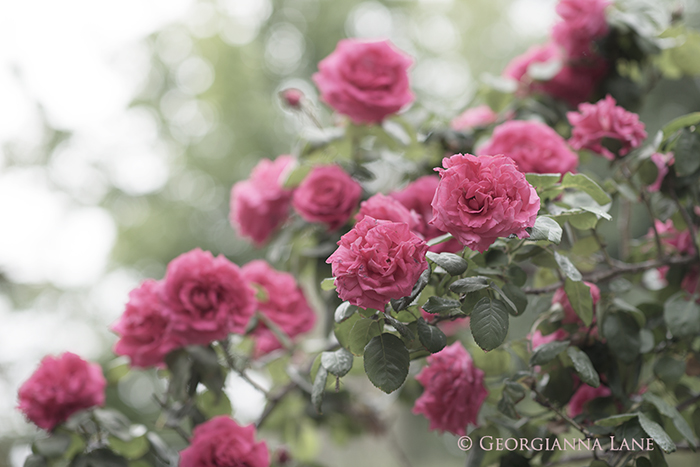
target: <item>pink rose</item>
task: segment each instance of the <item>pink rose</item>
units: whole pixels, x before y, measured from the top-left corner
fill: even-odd
[[[604,60],[597,58],[574,64],[570,64],[560,48],[551,44],[534,46],[522,55],[515,58],[509,63],[502,75],[512,78],[520,83],[520,94],[542,93],[564,101],[573,107],[589,99],[597,85],[607,73],[607,65]],[[557,74],[550,79],[545,81],[536,80],[527,73],[531,64],[546,64],[557,60],[562,61],[563,65]]]
[[[189,447],[180,452],[180,467],[212,467],[235,466],[258,467],[269,467],[270,463],[267,447],[265,441],[255,442],[256,431],[254,425],[241,426],[227,416],[222,415],[213,418],[195,427]]]
[[[484,384],[484,372],[474,366],[472,359],[461,343],[458,341],[427,358],[427,366],[423,368],[416,378],[424,387],[424,392],[416,401],[412,410],[413,414],[423,414],[430,422],[430,430],[447,431],[457,435],[465,435],[467,424],[476,425],[479,411],[488,394]]]
[[[295,191],[292,202],[295,209],[307,222],[319,222],[327,225],[330,231],[338,230],[349,219],[356,208],[362,193],[362,189],[358,182],[354,181],[341,167],[334,165],[315,167],[311,172],[302,182]]]
[[[547,335],[542,335],[541,331],[537,330],[532,334],[528,335],[528,337],[531,341],[533,351],[542,345],[556,341],[563,341],[569,338],[569,334],[563,329],[559,329],[554,332]]]
[[[331,264],[336,287],[340,298],[365,309],[371,308],[383,311],[386,304],[392,299],[401,298],[410,294],[421,273],[428,267],[425,255],[428,249],[427,244],[409,229],[407,224],[386,221],[365,217],[338,241],[339,248],[325,261]]]
[[[255,260],[245,265],[242,269],[243,275],[247,281],[260,287],[266,295],[265,299],[257,300],[257,309],[291,338],[311,330],[316,322],[316,315],[307,302],[302,291],[291,274],[275,270],[262,260]],[[255,340],[255,353],[256,357],[260,356],[282,347],[272,331],[261,321],[256,327],[252,334]]]
[[[391,193],[389,196],[397,200],[408,209],[419,214],[420,221],[414,230],[427,240],[444,235],[446,232],[440,230],[434,226],[428,223],[433,214],[431,203],[440,180],[440,177],[436,175],[427,175],[419,178],[413,182],[409,183],[404,189]],[[452,239],[447,242],[432,246],[429,250],[435,252],[459,252],[463,247],[456,239]]]
[[[577,112],[568,112],[567,117],[573,127],[572,134],[569,144],[575,149],[588,149],[610,160],[614,160],[616,156],[609,150],[601,145],[604,138],[615,139],[619,141],[621,145],[619,152],[620,157],[624,156],[633,148],[638,147],[647,136],[644,123],[640,122],[637,114],[627,111],[623,108],[616,105],[615,99],[608,94],[605,98],[594,104],[584,103],[580,104]]]
[[[470,321],[469,317],[464,318],[460,318],[452,320],[448,320],[440,321],[436,326],[447,336],[453,336],[461,330],[469,327]],[[435,316],[432,314],[425,311],[421,307],[421,315],[427,322],[431,322]]]
[[[656,180],[650,185],[646,188],[650,192],[658,192],[660,189],[664,179],[667,174],[668,174],[670,165],[673,165],[674,161],[674,154],[671,152],[664,154],[660,153],[656,153],[652,154],[650,158],[654,163],[657,167],[658,173]]]
[[[508,121],[494,128],[492,139],[478,150],[478,154],[506,154],[515,161],[520,171],[526,173],[559,173],[574,172],[578,164],[578,156],[569,149],[564,139],[555,131],[545,124],[535,121]]]
[[[552,304],[560,304],[564,311],[564,317],[561,324],[570,324],[579,323],[582,321],[572,307],[563,287],[556,290],[552,298]],[[593,321],[595,321],[596,314],[595,313],[595,305],[599,302],[601,294],[599,289],[595,284],[588,282],[584,282],[590,289],[593,305]]]
[[[254,291],[246,281],[238,266],[232,263],[223,256],[214,257],[211,253],[197,248],[174,259],[168,265],[162,293],[164,302],[171,320],[174,332],[185,341],[186,345],[194,344],[206,345],[216,340],[225,339],[229,333],[243,333],[255,309]]]
[[[240,235],[251,239],[258,247],[266,243],[275,230],[286,221],[289,216],[290,201],[292,196],[292,190],[282,189],[283,174],[294,161],[292,156],[283,155],[278,157],[274,162],[267,159],[261,160],[253,170],[249,179],[235,184],[231,193],[231,205],[230,222]]]
[[[19,403],[18,408],[31,422],[48,431],[65,421],[76,412],[96,406],[103,406],[105,402],[105,392],[106,382],[100,366],[94,363],[89,363],[72,353],[66,352],[57,357],[47,356],[43,358],[38,368],[26,382],[21,386],[18,393]]]
[[[569,58],[575,58],[590,57],[593,53],[591,46],[593,41],[607,35],[608,29],[605,14],[605,8],[611,3],[607,0],[561,0],[555,10],[563,20],[554,25],[552,33],[553,40],[567,51]]]
[[[293,88],[289,88],[280,92],[280,96],[287,107],[293,109],[300,109],[303,98],[304,100],[304,95],[302,91],[298,89]]]
[[[130,292],[129,299],[124,312],[119,321],[112,326],[112,330],[118,334],[120,338],[115,345],[114,352],[119,355],[129,356],[132,366],[143,368],[162,365],[165,357],[169,352],[183,345],[180,339],[172,334],[170,318],[161,300],[162,283],[152,280],[147,280],[138,287]]]
[[[485,252],[496,239],[514,234],[521,238],[530,237],[525,228],[533,226],[540,206],[540,200],[535,190],[526,180],[524,175],[518,171],[513,160],[503,155],[478,157],[471,155],[457,154],[443,160],[444,169],[437,168],[441,178],[432,203],[434,215],[430,222],[438,228],[450,233],[468,248],[481,252]]]
[[[421,218],[415,211],[407,209],[402,203],[395,199],[379,193],[362,202],[358,214],[354,217],[358,222],[367,216],[380,220],[387,220],[400,223],[405,223],[409,226],[411,230],[416,231],[421,222]]]
[[[478,127],[484,127],[496,122],[498,118],[498,114],[493,111],[488,105],[482,105],[468,109],[451,121],[450,125],[453,130],[460,131],[468,130]]]
[[[573,418],[583,413],[586,404],[590,401],[599,398],[607,397],[611,396],[611,392],[608,387],[601,385],[596,388],[594,388],[586,384],[581,384],[572,397],[569,402],[568,409],[568,413],[569,417]]]
[[[689,270],[686,273],[681,282],[681,288],[687,292],[692,295],[696,293],[700,279],[700,267],[697,265],[691,265]],[[696,302],[700,303],[700,298]]]
[[[655,220],[655,227],[661,238],[661,243],[671,248],[671,250],[688,255],[694,254],[694,249],[692,236],[688,230],[678,231],[673,224],[672,220],[670,219],[665,222],[659,220]],[[654,234],[652,229],[650,229],[647,235],[648,238],[653,238]]]
[[[354,123],[379,123],[387,116],[397,113],[403,107],[415,100],[409,85],[408,69],[412,63],[411,59],[394,48],[390,41],[365,42],[354,39],[345,39],[338,42],[336,50],[319,63],[319,72],[314,74],[312,78],[320,90],[321,99],[338,112],[348,116]]]

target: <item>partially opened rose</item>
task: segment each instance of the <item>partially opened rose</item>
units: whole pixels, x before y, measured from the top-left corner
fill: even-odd
[[[552,32],[553,40],[565,49],[570,59],[579,59],[591,56],[594,52],[593,42],[607,34],[609,28],[606,20],[605,9],[611,2],[607,0],[560,0],[556,8],[556,12],[563,19],[554,25]]]
[[[359,307],[376,309],[382,311],[390,299],[397,299],[409,295],[419,276],[428,266],[425,256],[428,246],[422,239],[412,232],[407,224],[380,220],[365,216],[355,227],[342,237],[338,243],[338,249],[325,261],[332,265],[332,272],[339,297]]]
[[[389,41],[367,42],[354,39],[346,39],[339,42],[334,52],[319,63],[319,72],[312,76],[321,93],[321,99],[338,112],[348,116],[354,123],[378,123],[389,115],[394,114],[413,101],[414,97],[409,86],[408,69],[412,62],[410,58],[397,50]]]
[[[515,235],[521,238],[530,237],[525,228],[533,226],[540,206],[540,200],[534,188],[530,185],[511,159],[503,155],[489,156],[478,156],[457,154],[443,160],[444,169],[438,168],[441,178],[432,203],[434,215],[430,223],[442,230],[450,233],[468,248],[481,252],[486,251],[497,238]]]
[[[67,352],[56,357],[47,355],[41,362],[38,368],[20,388],[18,393],[19,403],[18,408],[28,419],[41,428],[51,430],[65,421],[76,412],[96,406],[104,406],[106,381],[103,375],[101,367],[95,363],[89,363],[73,353]]]
[[[172,324],[173,331],[188,345],[193,344],[205,345],[227,337],[229,333],[243,333],[255,309],[254,291],[245,279],[238,266],[231,262],[223,256],[214,257],[211,253],[197,248],[174,259],[168,265],[162,293]]]

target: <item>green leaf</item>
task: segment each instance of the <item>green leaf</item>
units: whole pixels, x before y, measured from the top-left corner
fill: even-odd
[[[428,259],[442,268],[450,275],[455,276],[462,274],[467,270],[468,264],[466,260],[456,254],[450,253],[436,253],[428,251],[425,255]]]
[[[512,419],[519,419],[520,416],[515,408],[515,405],[508,394],[504,392],[501,398],[497,404],[497,410],[508,417]]]
[[[664,305],[664,320],[670,332],[677,338],[700,335],[700,306],[693,300],[687,300],[684,293],[681,292],[674,295],[667,300]]]
[[[686,176],[691,175],[697,171],[700,167],[700,134],[694,131],[687,129],[683,129],[678,139],[674,148],[674,157],[675,161],[673,165],[676,174],[680,176]]]
[[[527,394],[525,389],[522,384],[512,381],[506,380],[504,388],[504,393],[506,393],[515,404],[523,400]]]
[[[608,345],[615,354],[624,362],[629,363],[635,360],[640,351],[641,341],[639,334],[639,325],[632,317],[624,313],[612,313],[607,316],[603,324],[603,334],[607,341]]]
[[[586,326],[590,326],[593,319],[593,302],[590,287],[582,281],[574,281],[569,278],[567,278],[564,285],[564,289],[572,307],[578,316],[579,316]]]
[[[326,291],[333,290],[336,288],[334,280],[334,278],[330,277],[332,278],[326,278],[322,280],[321,285],[321,289]]]
[[[434,314],[444,314],[451,311],[461,309],[461,303],[457,300],[445,297],[431,296],[428,300],[423,306],[423,310],[429,313]]]
[[[595,425],[607,427],[611,427],[620,425],[625,422],[632,419],[637,417],[638,413],[633,413],[631,414],[623,414],[615,415],[597,420],[595,421]]]
[[[597,388],[600,384],[599,376],[588,356],[578,348],[572,346],[567,349],[567,354],[571,359],[577,372],[580,376],[582,381],[590,386]]]
[[[553,243],[558,244],[560,243],[563,231],[560,225],[556,221],[549,217],[539,216],[536,220],[529,237],[530,240],[546,240]]]
[[[338,377],[343,377],[352,369],[354,357],[349,351],[342,347],[337,350],[332,352],[328,351],[321,353],[321,365],[330,373]]]
[[[690,113],[691,114],[684,115],[673,120],[669,123],[663,127],[663,139],[665,140],[674,133],[684,128],[700,124],[700,112]]]
[[[686,364],[684,360],[679,360],[667,355],[664,355],[659,358],[654,365],[653,370],[655,375],[659,377],[666,385],[673,386],[678,382],[685,372]]]
[[[528,304],[528,300],[527,295],[523,292],[521,288],[511,283],[506,283],[502,289],[505,295],[514,306],[511,310],[511,314],[514,316],[518,316],[522,315],[525,311]]]
[[[639,422],[642,428],[649,436],[653,438],[656,444],[667,453],[675,452],[676,446],[668,435],[659,424],[651,420],[641,412],[638,416]]]
[[[375,337],[367,344],[364,354],[364,366],[367,376],[374,385],[386,393],[390,393],[401,387],[408,374],[410,359],[409,353],[405,345],[402,340],[391,334],[385,333]]]
[[[595,182],[587,176],[580,173],[578,174],[566,173],[562,180],[561,186],[565,188],[577,188],[589,194],[598,204],[603,205],[610,203],[612,201],[609,195]]]
[[[208,418],[220,415],[231,415],[233,411],[229,398],[222,391],[219,395],[211,391],[206,391],[196,396],[196,405],[200,412]],[[122,452],[116,451],[118,452],[126,457],[131,459],[132,458]]]
[[[334,316],[334,320],[336,323],[340,323],[351,317],[355,312],[357,312],[359,307],[350,304],[349,302],[345,301],[338,306],[335,311]]]
[[[447,234],[442,235],[431,239],[427,241],[427,245],[430,246],[434,246],[448,241],[452,239],[453,238],[452,234],[447,233]]]
[[[165,362],[171,374],[168,384],[168,393],[177,400],[185,400],[188,396],[188,383],[190,379],[192,370],[192,362],[187,352],[183,349],[178,349],[169,353],[165,358]]]
[[[559,355],[562,352],[569,347],[571,341],[565,340],[567,341],[555,341],[541,345],[534,350],[530,359],[530,366],[543,365],[549,362]]]
[[[610,467],[610,466],[607,462],[600,460],[593,460],[589,465],[589,467]]]
[[[355,313],[345,320],[340,323],[335,323],[333,329],[334,327],[334,333],[336,338],[340,344],[342,346],[349,349],[350,341],[350,334],[355,324],[362,319],[363,319],[363,315],[359,313]]]
[[[35,452],[49,458],[62,457],[69,447],[72,441],[71,436],[65,433],[55,433],[47,438],[37,439],[34,443]]]
[[[109,449],[101,448],[93,451],[87,454],[78,455],[71,464],[71,466],[80,467],[128,467],[128,461],[123,457],[116,454]]]
[[[381,334],[383,329],[383,321],[367,318],[363,318],[357,321],[350,332],[349,339],[349,345],[348,350],[357,356],[363,355],[365,347],[369,343],[371,339]]]
[[[658,167],[657,167],[655,162],[650,159],[646,159],[641,163],[637,172],[641,181],[643,185],[647,186],[654,183],[658,177],[659,173]]]
[[[136,437],[129,441],[125,442],[115,437],[110,437],[109,442],[110,448],[116,453],[130,460],[135,460],[140,458],[148,452],[150,445],[148,441],[145,436]],[[227,415],[232,414],[229,411]]]
[[[506,305],[502,301],[485,297],[476,304],[471,314],[470,325],[471,331],[475,341],[483,350],[488,351],[495,349],[504,341],[508,333],[509,323],[509,316]]]
[[[459,279],[454,282],[449,286],[450,290],[456,293],[462,293],[466,294],[474,292],[480,290],[484,289],[489,288],[488,278],[483,276],[473,276],[475,277],[470,277]]]
[[[555,260],[559,266],[562,271],[573,281],[582,281],[582,275],[569,259],[555,251],[554,254]]]
[[[649,459],[642,457],[640,457],[636,459],[635,463],[635,467],[654,467]]]
[[[46,459],[42,456],[34,454],[30,454],[25,460],[23,467],[47,467],[48,465]]]
[[[426,349],[432,353],[435,353],[440,351],[446,346],[447,340],[446,336],[440,329],[435,326],[427,324],[423,318],[419,318],[417,321],[417,332],[420,342]]]
[[[561,174],[548,174],[526,173],[526,179],[531,185],[537,189],[545,189],[553,186],[557,184],[561,179]]]
[[[694,449],[696,448],[695,437],[691,428],[676,408],[669,404],[659,397],[647,391],[643,396],[644,400],[654,405],[658,409],[660,413],[670,418],[673,422],[675,427]]]
[[[398,312],[405,309],[419,296],[422,291],[427,285],[429,281],[431,274],[430,268],[428,268],[422,272],[417,281],[414,285],[411,292],[409,296],[398,299],[391,299],[390,302],[393,309]]]
[[[327,370],[323,366],[319,366],[312,388],[311,401],[317,412],[317,413],[322,414],[322,408],[323,396],[327,382],[328,374]]]

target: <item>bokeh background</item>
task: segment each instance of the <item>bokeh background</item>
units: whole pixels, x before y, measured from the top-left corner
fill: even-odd
[[[228,222],[230,186],[246,177],[259,159],[289,152],[302,129],[296,116],[282,107],[277,92],[288,87],[300,88],[314,103],[318,97],[310,79],[318,64],[343,37],[387,37],[416,60],[410,75],[420,104],[448,121],[468,105],[483,81],[499,74],[511,58],[545,39],[555,19],[554,0],[123,0],[119,2],[27,0],[0,2],[0,466],[20,466],[29,449],[27,442],[35,433],[15,409],[17,388],[45,354],[69,351],[106,363],[113,359],[109,349],[115,340],[108,327],[121,313],[129,291],[145,277],[162,278],[168,260],[195,247],[225,254],[239,265],[265,254],[236,237]],[[403,429],[394,441],[373,437],[345,440],[301,432],[302,444],[311,453],[321,453],[329,465],[400,465],[395,443],[420,465],[431,465],[431,456],[440,454],[440,465],[463,465],[464,457],[452,437],[427,433],[427,423],[406,413],[396,421]],[[651,133],[671,118],[700,108],[700,81],[662,81],[640,109]],[[150,396],[158,381],[146,372],[120,381],[117,395],[133,416],[148,416],[158,411]],[[237,417],[252,421],[262,408],[258,394],[242,381],[230,383]],[[669,7],[682,9],[690,25],[700,25],[700,1],[646,1],[660,12]],[[377,404],[388,404],[390,396],[378,396]]]

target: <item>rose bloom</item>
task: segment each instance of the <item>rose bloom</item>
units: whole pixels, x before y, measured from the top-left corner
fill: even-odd
[[[174,259],[168,265],[162,293],[165,304],[175,333],[188,345],[206,345],[216,340],[225,339],[229,333],[243,333],[255,309],[254,291],[245,279],[239,267],[222,256],[215,257],[210,253],[197,248]]]
[[[569,333],[563,329],[559,329],[554,332],[547,335],[543,335],[540,330],[536,330],[533,334],[529,334],[527,338],[531,341],[532,349],[533,351],[542,345],[556,341],[561,341],[565,340],[569,338]]]
[[[664,179],[669,171],[669,166],[674,164],[674,154],[671,152],[665,154],[659,153],[655,153],[650,156],[650,158],[658,168],[658,174],[656,180],[646,188],[650,192],[658,192],[660,189]]]
[[[466,432],[466,428],[468,424],[476,425],[479,411],[488,394],[484,384],[484,372],[474,366],[471,356],[458,341],[427,358],[427,366],[423,368],[416,378],[424,387],[424,392],[416,401],[412,410],[413,414],[423,414],[430,422],[430,430],[448,431],[454,434],[464,436]]]
[[[180,452],[180,467],[226,467],[230,466],[261,467],[269,467],[270,461],[266,443],[263,441],[255,442],[256,428],[252,425],[242,427],[229,417],[221,415],[213,418],[195,427],[192,436],[189,447]]]
[[[432,202],[434,215],[430,223],[442,230],[449,232],[468,248],[484,253],[498,237],[507,237],[513,234],[521,238],[530,237],[525,228],[533,226],[540,206],[540,200],[535,190],[526,180],[524,175],[518,171],[512,159],[502,155],[477,157],[472,155],[457,154],[443,160],[444,169],[435,169],[440,173],[441,179]]]
[[[331,265],[337,291],[340,298],[365,309],[370,308],[382,311],[390,299],[398,299],[410,294],[421,273],[429,267],[424,255],[428,249],[427,245],[423,240],[410,230],[407,224],[381,220],[365,217],[350,231],[340,239],[338,248],[327,260]]]
[[[358,182],[351,178],[341,167],[333,165],[315,167],[294,192],[292,203],[295,209],[303,219],[309,222],[319,222],[327,225],[329,230],[334,231],[346,223],[356,208],[362,193],[362,189]]]
[[[436,175],[425,175],[410,183],[403,189],[389,194],[389,196],[397,200],[408,209],[419,214],[420,221],[414,230],[427,240],[443,235],[447,232],[442,231],[429,223],[433,215],[431,203],[440,180],[440,177]],[[429,250],[435,252],[450,252],[454,253],[459,251],[463,248],[459,242],[455,239],[450,240],[430,247]]]
[[[162,283],[154,280],[147,280],[138,287],[130,292],[129,299],[124,312],[120,319],[112,326],[112,330],[118,334],[120,338],[115,345],[114,352],[118,355],[129,356],[132,366],[143,368],[162,365],[165,357],[170,351],[182,346],[182,341],[176,336],[172,334],[170,317],[161,300]]]
[[[571,305],[563,287],[556,290],[552,298],[552,304],[560,304],[564,311],[564,317],[561,324],[572,324],[581,323],[581,320]],[[596,316],[595,311],[595,305],[599,302],[601,294],[599,289],[595,284],[588,282],[584,282],[590,289],[593,305],[593,320],[595,321]]]
[[[73,353],[67,352],[57,357],[47,356],[43,358],[38,368],[26,382],[20,387],[18,394],[19,402],[18,409],[32,422],[41,428],[49,431],[65,421],[76,412],[96,406],[103,406],[105,402],[105,393],[106,381],[103,375],[101,367],[95,363],[89,363]]]
[[[387,116],[397,113],[403,107],[413,101],[414,97],[409,86],[408,69],[412,63],[411,59],[394,48],[390,41],[366,42],[355,39],[346,39],[338,42],[336,50],[319,63],[319,72],[314,74],[312,78],[320,90],[320,98],[338,112],[348,116],[354,123],[379,123]]]
[[[611,395],[611,390],[606,386],[601,385],[596,388],[594,388],[586,384],[581,384],[569,401],[568,408],[568,413],[569,417],[573,418],[583,413],[586,404],[594,399],[612,396]]]
[[[605,14],[605,8],[611,3],[607,0],[560,0],[556,8],[557,13],[563,20],[554,25],[552,32],[553,40],[565,49],[570,58],[590,57],[593,53],[592,46],[593,41],[607,35],[608,29]]]
[[[460,131],[469,130],[478,127],[484,127],[496,122],[498,118],[498,114],[493,111],[488,105],[482,105],[468,109],[451,121],[450,125],[453,130]]]
[[[294,88],[289,88],[280,92],[280,96],[284,104],[288,107],[292,109],[300,109],[302,100],[304,99],[304,95],[302,91],[298,89]]]
[[[241,236],[251,239],[258,246],[265,244],[277,228],[285,222],[289,216],[292,190],[287,190],[282,187],[282,177],[285,171],[290,167],[294,160],[292,156],[283,155],[278,157],[274,162],[267,159],[261,160],[253,170],[249,179],[235,184],[232,188],[230,206],[231,204],[230,220],[231,224]]]
[[[293,338],[312,329],[316,320],[316,315],[309,305],[302,291],[291,274],[275,270],[262,260],[255,260],[245,265],[242,269],[243,275],[248,282],[256,285],[264,291],[265,299],[257,299],[257,309],[284,332],[288,337]],[[260,356],[282,347],[272,331],[261,322],[256,327],[252,334],[255,340],[255,357]]]
[[[504,70],[503,75],[519,82],[520,86],[519,94],[524,95],[535,93],[542,93],[564,101],[573,107],[589,99],[596,87],[607,73],[608,68],[606,63],[603,59],[595,58],[574,64],[569,63],[562,50],[556,45],[550,44],[532,46],[528,51],[512,60]],[[563,65],[557,74],[550,79],[543,81],[532,78],[528,73],[528,68],[533,64],[545,64],[555,60],[563,61]]]
[[[619,152],[620,157],[624,156],[632,149],[640,146],[642,142],[647,136],[644,123],[640,122],[637,114],[628,111],[621,107],[617,106],[614,98],[608,94],[605,98],[594,104],[586,103],[579,104],[578,112],[568,112],[567,117],[573,128],[569,143],[573,149],[588,149],[610,160],[614,160],[616,156],[601,144],[604,138],[614,139],[619,141],[621,145]]]
[[[579,163],[578,156],[569,149],[564,139],[555,131],[546,124],[535,121],[508,121],[496,127],[490,141],[478,150],[478,154],[506,154],[515,161],[520,171],[526,173],[559,173],[574,172]]]
[[[405,223],[409,226],[411,230],[416,231],[421,222],[420,216],[414,211],[407,208],[397,200],[379,193],[362,202],[358,214],[354,217],[358,222],[367,216],[380,220],[388,220],[394,222]]]
[[[672,220],[669,219],[665,222],[655,219],[655,227],[660,236],[662,245],[670,247],[672,251],[676,251],[688,255],[694,254],[693,240],[690,233],[687,229],[682,231],[678,231],[673,224]],[[648,238],[653,238],[654,234],[652,229],[650,229],[647,235]]]

